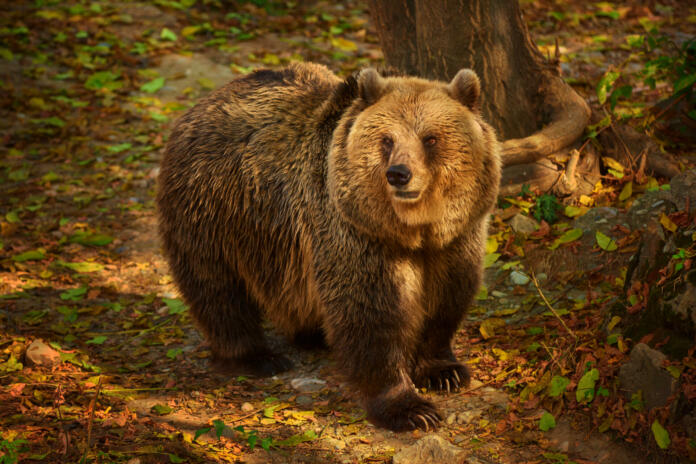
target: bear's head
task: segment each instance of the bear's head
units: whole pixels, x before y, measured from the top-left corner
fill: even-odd
[[[359,73],[353,84],[355,97],[342,115],[334,132],[328,157],[328,193],[342,216],[360,230],[376,238],[390,240],[413,249],[430,244],[444,246],[470,226],[477,226],[495,203],[500,177],[500,164],[497,141],[493,129],[482,120],[479,110],[480,83],[475,73],[468,69],[461,69],[449,84],[410,77],[384,77],[370,67]]]

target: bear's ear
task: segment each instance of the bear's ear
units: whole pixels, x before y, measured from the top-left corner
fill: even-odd
[[[448,85],[447,90],[451,96],[465,106],[471,109],[477,110],[479,105],[480,89],[480,82],[478,77],[474,71],[470,69],[464,68],[459,71]]]
[[[385,81],[375,69],[371,68],[361,70],[357,77],[359,96],[369,105],[370,105],[377,101],[383,92],[385,85]]]

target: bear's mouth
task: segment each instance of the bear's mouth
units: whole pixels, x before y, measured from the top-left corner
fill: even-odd
[[[412,200],[413,199],[417,199],[420,195],[420,191],[403,191],[399,190],[399,191],[394,192],[394,194],[397,198],[404,199]]]

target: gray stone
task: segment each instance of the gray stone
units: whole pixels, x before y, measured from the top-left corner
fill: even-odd
[[[308,407],[312,405],[313,404],[313,400],[310,396],[304,395],[300,395],[296,397],[295,402],[298,406],[304,407]]]
[[[574,227],[583,230],[584,234],[591,236],[594,242],[594,233],[598,230],[605,234],[609,234],[614,225],[623,223],[625,218],[619,213],[618,209],[611,207],[599,207],[591,209],[585,214],[574,220]]]
[[[316,378],[302,377],[293,379],[290,383],[293,388],[298,391],[303,392],[312,392],[319,391],[326,387],[326,381]]]
[[[472,422],[480,417],[483,411],[477,410],[470,410],[468,411],[464,411],[459,413],[457,417],[457,424],[468,424]]]
[[[696,169],[691,169],[680,174],[672,178],[670,185],[671,189],[671,197],[679,210],[683,210],[686,208],[687,200],[692,209],[696,204]]]
[[[403,449],[393,456],[393,464],[432,464],[455,463],[464,459],[464,450],[450,443],[441,437],[433,434],[430,434],[420,439],[411,446]]]
[[[27,349],[25,356],[28,365],[52,367],[61,363],[60,353],[44,343],[40,340],[37,339],[32,342]]]
[[[524,273],[516,270],[513,270],[510,275],[510,278],[511,282],[515,285],[525,285],[529,283],[530,282],[530,278]]]
[[[532,218],[518,212],[515,216],[513,216],[509,223],[510,227],[517,233],[528,235],[534,232],[538,229],[538,223]]]
[[[643,343],[639,343],[632,350],[630,354],[630,360],[620,368],[619,375],[620,384],[628,398],[640,390],[647,409],[664,406],[676,387],[676,380],[669,372],[662,368],[662,364],[666,358],[664,354],[651,348]]]

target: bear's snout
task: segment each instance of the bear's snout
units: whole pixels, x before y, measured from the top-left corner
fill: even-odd
[[[408,184],[412,177],[412,173],[408,166],[404,164],[399,164],[397,165],[393,165],[388,168],[386,172],[387,181],[391,185],[395,187],[403,187]]]

